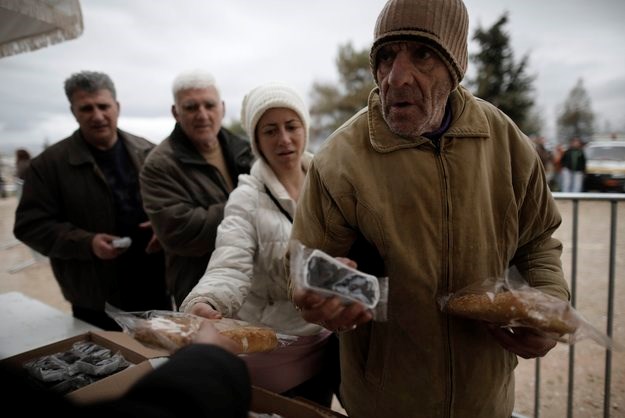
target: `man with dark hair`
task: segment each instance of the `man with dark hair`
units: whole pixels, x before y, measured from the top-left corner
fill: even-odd
[[[170,307],[164,280],[164,257],[143,209],[139,188],[139,170],[154,145],[147,140],[119,130],[117,124],[120,108],[113,83],[108,75],[98,72],[85,71],[71,75],[65,82],[65,91],[70,103],[70,109],[80,127],[71,136],[51,146],[34,159],[25,174],[22,197],[16,211],[14,233],[17,238],[40,253],[49,257],[54,274],[66,299],[71,303],[74,316],[104,329],[119,329],[118,325],[105,314],[105,301],[125,310],[165,309]]]
[[[562,192],[568,192],[579,193],[583,191],[583,183],[586,166],[586,160],[583,148],[584,143],[582,141],[579,137],[573,137],[570,142],[570,144],[562,156],[561,162],[562,170]]]

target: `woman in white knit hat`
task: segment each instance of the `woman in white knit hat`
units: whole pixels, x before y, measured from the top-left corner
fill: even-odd
[[[225,209],[224,218],[218,229],[216,247],[203,277],[182,303],[180,310],[210,318],[231,317],[268,326],[280,333],[301,337],[293,343],[269,353],[262,353],[246,356],[253,384],[292,397],[301,396],[329,407],[339,379],[337,339],[321,326],[305,322],[288,297],[287,288],[287,273],[284,258],[288,245],[295,207],[312,157],[306,150],[309,128],[309,113],[300,96],[289,86],[273,83],[256,87],[247,94],[242,103],[241,119],[257,159],[248,175],[239,175],[238,186],[231,194]]]

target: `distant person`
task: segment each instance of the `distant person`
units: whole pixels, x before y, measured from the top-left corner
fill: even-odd
[[[6,183],[3,176],[2,176],[0,172],[0,197],[3,198],[3,199],[8,197],[8,194],[6,188]],[[1,169],[1,164],[0,167]]]
[[[26,171],[30,165],[31,155],[26,149],[20,148],[15,151],[15,174],[16,192],[17,200],[19,201],[21,197],[24,179]]]
[[[70,109],[80,127],[71,136],[49,147],[30,162],[30,169],[25,171],[23,194],[16,211],[14,234],[18,239],[50,259],[52,269],[64,296],[71,303],[74,316],[104,329],[120,329],[104,311],[106,301],[124,310],[166,309],[171,307],[166,291],[164,275],[164,256],[153,233],[143,208],[139,188],[138,173],[147,155],[155,146],[148,141],[118,129],[119,106],[114,85],[109,76],[101,72],[83,71],[70,76],[65,82],[65,92],[70,103]],[[129,247],[116,247],[114,240],[128,236],[131,242]]]
[[[318,325],[305,322],[288,297],[285,255],[288,247],[293,215],[312,157],[306,150],[308,142],[309,112],[298,93],[286,85],[270,83],[252,89],[245,97],[242,104],[241,121],[251,142],[251,146],[257,159],[248,175],[240,175],[237,186],[231,194],[225,207],[224,218],[217,231],[216,246],[204,275],[182,304],[181,310],[210,318],[232,317],[268,326],[280,333],[299,336],[296,342],[269,352],[245,356],[254,385],[291,397],[299,396],[329,407],[339,383],[338,342],[331,332]]]
[[[47,416],[51,411],[65,418],[84,417],[101,418],[123,418],[140,417],[145,418],[204,417],[227,418],[247,418],[251,400],[251,387],[248,372],[243,361],[235,355],[238,345],[233,341],[219,334],[210,321],[204,321],[194,339],[194,343],[177,351],[163,364],[143,377],[119,398],[85,404],[76,403],[58,393],[42,389],[26,378],[23,371],[6,364],[0,364],[0,377],[6,384],[3,390],[3,407],[18,411],[25,416]]]
[[[558,143],[555,147],[552,153],[552,162],[553,166],[554,174],[551,184],[552,185],[551,190],[557,192],[562,191],[562,157],[564,153],[564,149],[563,145]]]
[[[569,192],[578,193],[583,191],[583,184],[586,167],[586,160],[583,148],[583,143],[580,138],[576,137],[571,139],[569,147],[562,156],[561,163],[562,192]]]
[[[2,175],[3,170],[4,172],[3,166],[3,162],[1,158],[0,160],[0,198],[4,198],[8,197],[8,194],[6,188],[6,182],[3,176]]]
[[[174,297],[176,306],[180,306],[183,300],[203,275],[215,246],[217,228],[223,217],[225,203],[237,183],[238,175],[249,173],[253,158],[249,143],[222,127],[225,108],[213,76],[201,69],[182,73],[175,78],[172,89],[174,102],[171,109],[176,124],[170,136],[160,143],[147,160],[141,174],[142,193],[145,209],[152,222],[155,231],[166,252],[167,262],[167,282],[171,293]]]

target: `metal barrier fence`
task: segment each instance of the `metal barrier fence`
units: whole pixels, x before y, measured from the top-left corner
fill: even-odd
[[[572,214],[571,275],[570,279],[571,301],[572,306],[576,307],[577,286],[578,240],[579,216],[579,204],[583,201],[597,201],[610,202],[610,223],[608,280],[607,323],[605,333],[612,338],[613,332],[615,271],[617,236],[617,211],[619,202],[625,202],[625,194],[581,193],[553,193],[555,200],[566,200],[572,202]],[[606,418],[610,417],[610,405],[612,370],[612,351],[605,349],[605,358],[603,416]],[[574,378],[575,360],[575,344],[570,344],[569,349],[568,374],[567,401],[567,418],[573,418],[573,392],[575,384]],[[539,357],[535,362],[534,418],[540,418],[540,375],[541,367]]]

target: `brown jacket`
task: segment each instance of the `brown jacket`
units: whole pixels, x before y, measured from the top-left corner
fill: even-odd
[[[140,176],[142,195],[145,209],[157,235],[166,252],[166,274],[169,290],[179,306],[204,273],[211,255],[214,250],[217,228],[223,218],[224,207],[229,195],[227,185],[217,168],[209,164],[195,148],[177,123],[172,134],[160,144],[156,148],[147,160]],[[236,136],[222,128],[219,134],[219,140],[231,178],[232,184],[236,185],[239,174],[248,174],[253,160],[249,142]]]
[[[351,256],[363,269],[389,276],[388,322],[370,322],[353,332],[341,334],[342,395],[349,417],[374,417],[510,417],[514,403],[514,369],[517,363],[515,355],[502,348],[479,322],[449,316],[440,312],[438,298],[472,283],[493,276],[501,277],[508,265],[516,265],[529,283],[563,299],[569,298],[560,263],[561,243],[551,236],[562,220],[547,186],[541,163],[530,142],[509,119],[493,106],[475,98],[461,86],[451,94],[452,123],[443,136],[438,150],[429,139],[408,140],[391,133],[383,119],[377,89],[370,95],[368,108],[358,113],[331,136],[315,157],[298,207],[291,236],[309,247],[318,248],[334,256]],[[368,246],[373,247],[371,252],[354,251]],[[372,254],[379,258],[380,263],[371,263]]]

